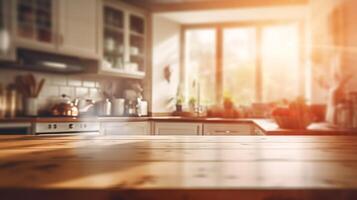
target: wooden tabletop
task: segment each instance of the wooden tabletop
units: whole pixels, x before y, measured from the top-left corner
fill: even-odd
[[[213,199],[283,200],[311,199],[357,199],[357,137],[341,136],[306,136],[302,137],[294,136],[182,136],[63,136],[59,137],[39,136],[0,136],[0,199],[116,199],[120,200],[133,199],[168,199],[172,200]]]

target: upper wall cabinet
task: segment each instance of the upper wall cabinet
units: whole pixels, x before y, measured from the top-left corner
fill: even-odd
[[[101,39],[100,44],[102,47],[102,60],[100,70],[99,69],[100,74],[106,74],[124,77],[141,79],[145,77],[146,65],[146,46],[147,24],[145,20],[148,14],[143,10],[138,9],[116,1],[106,0],[108,1],[103,1],[101,19]]]
[[[59,0],[59,14],[60,18],[59,23],[59,42],[58,46],[60,51],[73,55],[95,58],[99,55],[98,40],[98,27],[97,23],[98,17],[98,6],[100,5],[97,0]]]
[[[15,9],[15,17],[13,17],[16,22],[16,40],[17,46],[33,48],[38,49],[54,50],[56,47],[56,9],[58,1],[54,0],[16,0],[14,5]]]
[[[99,0],[16,0],[14,5],[16,15],[15,19],[16,29],[16,46],[26,48],[44,51],[88,58],[99,58],[98,37],[98,26]]]
[[[133,63],[133,65],[137,66],[138,70],[141,71],[145,71],[145,63],[146,47],[145,42],[146,44],[146,33],[145,18],[142,16],[131,13],[129,17],[130,32],[129,33],[129,63]]]
[[[15,59],[15,55],[11,36],[12,32],[11,19],[10,21],[11,11],[11,0],[0,0],[0,60],[13,60]]]

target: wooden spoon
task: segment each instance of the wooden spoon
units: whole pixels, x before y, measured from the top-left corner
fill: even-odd
[[[45,79],[41,79],[41,80],[38,87],[37,86],[36,97],[38,97],[42,89],[45,82]]]

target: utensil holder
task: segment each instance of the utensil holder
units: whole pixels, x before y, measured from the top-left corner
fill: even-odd
[[[26,98],[25,103],[25,115],[28,116],[37,116],[38,114],[38,100],[37,98],[33,98],[29,97],[31,98]]]

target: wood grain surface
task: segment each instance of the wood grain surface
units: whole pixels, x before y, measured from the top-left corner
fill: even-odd
[[[272,136],[224,136],[204,136],[199,137],[181,136],[38,136],[0,136],[0,199],[146,199],[233,199],[268,200],[357,199],[357,137],[349,136]]]

